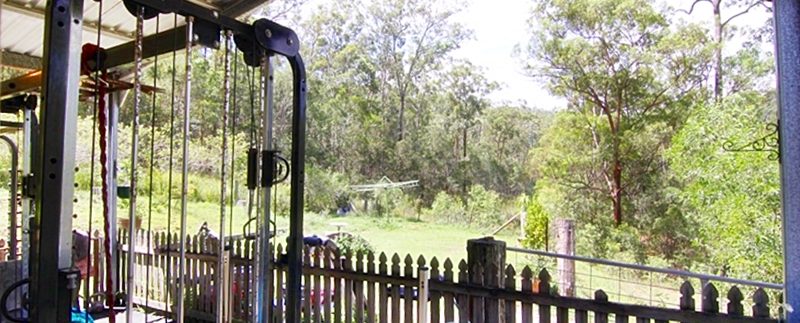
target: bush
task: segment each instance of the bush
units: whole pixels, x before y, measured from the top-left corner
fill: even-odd
[[[445,192],[439,192],[436,196],[430,208],[425,210],[425,216],[438,221],[448,223],[461,223],[465,222],[466,214],[462,201],[456,197],[450,195]]]
[[[337,173],[322,169],[311,167],[307,167],[306,173],[305,192],[305,201],[306,209],[312,212],[317,212],[327,214],[334,213],[338,204],[337,198],[349,193],[349,184],[342,174]]]
[[[468,224],[472,225],[477,224],[483,226],[492,226],[501,224],[503,220],[502,206],[503,204],[499,196],[496,192],[486,189],[481,185],[474,185],[469,189],[468,201],[466,209]]]
[[[359,252],[365,255],[370,252],[374,252],[374,248],[371,246],[367,240],[357,235],[342,234],[335,241],[335,242],[339,249],[341,255],[346,255],[348,254],[357,255]]]
[[[548,215],[539,201],[536,195],[531,197],[526,209],[527,211],[526,218],[525,237],[522,242],[523,246],[533,249],[542,249],[546,247],[547,241],[547,231],[549,224],[549,217]]]

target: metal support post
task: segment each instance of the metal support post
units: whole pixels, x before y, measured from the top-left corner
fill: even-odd
[[[112,291],[119,291],[118,268],[118,250],[114,246],[118,244],[117,227],[117,198],[118,170],[117,164],[118,148],[118,135],[119,109],[126,92],[117,91],[109,94],[108,95],[107,105],[108,103],[106,126],[107,154],[106,167],[108,171],[106,180],[107,184],[107,201],[108,209],[109,232],[108,232],[111,258],[111,267],[106,269],[112,280],[112,286],[106,286],[106,288]]]
[[[19,238],[17,234],[19,227],[19,222],[17,205],[18,183],[18,147],[14,141],[7,136],[3,135],[0,138],[7,143],[11,157],[10,180],[9,194],[10,198],[9,211],[9,234],[10,238],[9,247],[9,260],[17,260],[17,255],[19,242]]]
[[[776,38],[776,57],[777,61],[780,145],[783,226],[784,276],[785,288],[784,292],[786,323],[800,323],[800,286],[800,0],[775,0],[773,4]]]
[[[31,237],[34,242],[36,258],[32,258],[32,301],[31,308],[32,322],[70,322],[71,288],[76,284],[69,284],[67,270],[72,267],[72,221],[78,97],[80,82],[79,76],[83,5],[83,0],[52,0],[47,2],[45,17],[43,68],[44,81],[43,88],[42,130],[39,145],[42,150],[36,161],[35,189],[36,213],[34,233]]]
[[[268,319],[271,312],[271,302],[269,299],[269,283],[273,277],[271,269],[272,256],[270,246],[270,211],[271,195],[270,195],[272,184],[269,182],[263,183],[261,202],[262,206],[258,230],[258,253],[259,257],[258,268],[258,278],[256,288],[256,305],[259,307],[255,321],[261,323],[271,321]],[[273,89],[273,72],[270,58],[266,56],[262,59],[261,67],[262,71],[262,76],[265,80],[264,92],[262,104],[265,112],[262,116],[263,139],[262,152],[262,157],[269,155],[269,151],[273,150],[273,114],[274,110]],[[272,170],[267,168],[266,162],[262,167],[262,174],[271,174]]]
[[[287,251],[288,257],[287,298],[286,303],[287,307],[286,316],[288,322],[299,322],[301,306],[300,301],[301,295],[303,235],[304,171],[305,160],[306,120],[306,95],[307,89],[305,67],[300,54],[288,58],[293,72],[293,103],[292,126],[292,140],[290,184],[290,219],[289,238]]]

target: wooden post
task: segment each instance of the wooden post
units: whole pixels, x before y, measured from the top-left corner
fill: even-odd
[[[6,261],[6,256],[7,250],[5,246],[6,244],[5,240],[1,239],[0,240],[0,262],[5,261]]]
[[[471,274],[469,275],[470,283],[480,283],[484,286],[492,288],[502,288],[505,282],[505,271],[501,269],[506,268],[505,260],[506,256],[506,243],[490,237],[468,240],[467,244],[468,260],[468,268],[471,273],[479,271],[482,272],[482,279],[478,279]],[[505,322],[504,318],[499,314],[504,312],[498,299],[487,298],[483,300],[484,318],[484,322]]]
[[[556,219],[555,223],[556,239],[556,253],[573,256],[575,255],[575,228],[574,220],[566,219]],[[557,277],[559,292],[560,296],[575,297],[575,261],[570,259],[557,258]]]

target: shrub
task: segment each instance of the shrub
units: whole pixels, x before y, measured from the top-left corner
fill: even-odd
[[[307,167],[306,173],[305,192],[305,201],[306,209],[313,212],[318,212],[328,214],[336,211],[337,204],[337,198],[349,193],[349,184],[342,174],[337,173],[322,169],[311,167]]]
[[[542,249],[546,247],[547,241],[547,231],[549,224],[549,217],[535,194],[529,201],[526,210],[527,211],[526,218],[525,237],[522,242],[523,246],[533,249]]]
[[[469,189],[468,201],[466,209],[467,218],[470,225],[477,224],[483,226],[488,226],[499,225],[503,221],[502,206],[502,202],[499,196],[496,192],[486,189],[481,185],[474,185]]]
[[[456,197],[450,195],[445,192],[439,192],[436,196],[430,208],[425,211],[425,216],[441,222],[452,223],[463,223],[465,218],[466,213],[462,201]]]
[[[341,255],[351,254],[356,255],[360,252],[365,255],[369,252],[374,252],[374,248],[370,245],[368,241],[362,237],[355,235],[343,234],[338,237],[335,242],[339,249]]]

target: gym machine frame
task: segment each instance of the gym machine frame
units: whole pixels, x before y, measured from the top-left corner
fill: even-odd
[[[34,185],[36,214],[31,242],[31,322],[70,322],[70,309],[79,274],[71,265],[71,231],[72,227],[77,113],[80,82],[80,52],[84,0],[49,0],[46,7],[42,82],[43,104],[41,119],[40,154],[34,157]],[[244,54],[245,62],[252,66],[260,66],[262,58],[276,55],[285,57],[289,62],[293,76],[292,138],[290,192],[290,222],[288,248],[288,268],[286,310],[286,321],[297,323],[300,319],[300,297],[302,270],[302,236],[306,111],[306,80],[304,63],[299,52],[299,39],[294,31],[269,20],[261,19],[250,25],[224,15],[218,11],[201,6],[185,0],[123,0],[128,9],[144,7],[146,20],[162,13],[173,13],[194,19],[193,43],[215,48],[220,45],[219,37],[223,30],[232,32],[236,46]],[[186,34],[186,26],[146,37],[143,41],[143,59],[184,48],[185,43],[168,41]],[[98,69],[114,67],[133,62],[134,43],[128,43],[107,50],[106,61],[94,63]],[[274,161],[268,161],[261,167],[268,186],[274,176]],[[260,279],[271,279],[272,275],[268,270]],[[263,154],[275,154],[265,150]]]

